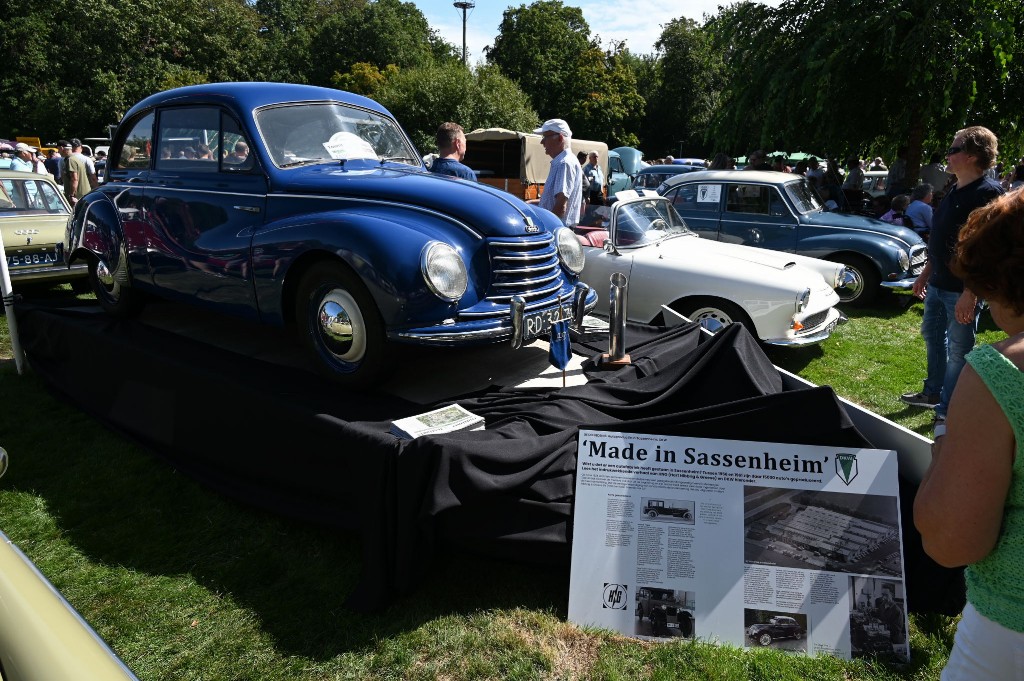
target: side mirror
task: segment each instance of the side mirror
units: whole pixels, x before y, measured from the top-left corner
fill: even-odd
[[[611,254],[617,254],[618,252],[613,242],[609,239],[605,239],[602,247],[604,252]]]

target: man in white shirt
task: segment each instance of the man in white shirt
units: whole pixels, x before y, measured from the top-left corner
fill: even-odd
[[[582,168],[576,156],[571,153],[571,130],[563,119],[550,119],[533,132],[542,136],[541,142],[547,155],[551,157],[552,161],[541,198],[537,202],[541,207],[554,213],[564,225],[571,228],[579,223],[582,206]]]

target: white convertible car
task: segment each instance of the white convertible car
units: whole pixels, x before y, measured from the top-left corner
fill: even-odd
[[[576,231],[586,248],[586,264],[580,278],[603,296],[608,296],[610,276],[619,271],[628,277],[626,319],[647,324],[656,321],[664,305],[693,321],[712,319],[724,324],[740,322],[767,345],[800,346],[823,342],[845,318],[835,307],[840,298],[834,289],[843,285],[848,275],[843,264],[791,254],[703,239],[689,229],[668,200],[651,192],[619,192],[617,202],[611,207],[607,228],[580,226]]]

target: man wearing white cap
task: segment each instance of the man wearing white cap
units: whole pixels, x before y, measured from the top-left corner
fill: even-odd
[[[15,147],[15,151],[16,155],[10,166],[12,170],[27,172],[45,172],[45,169],[41,169],[37,166],[43,165],[35,159],[36,148],[30,146],[22,142],[18,142]]]
[[[582,168],[576,156],[571,153],[571,130],[563,119],[550,119],[533,132],[542,136],[541,141],[546,153],[552,160],[542,195],[538,202],[541,208],[545,208],[555,214],[565,226],[572,227],[578,224],[582,205]]]

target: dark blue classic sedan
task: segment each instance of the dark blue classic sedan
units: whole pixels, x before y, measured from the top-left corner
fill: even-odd
[[[798,254],[845,264],[848,280],[836,290],[846,304],[865,305],[873,300],[881,288],[909,289],[926,264],[927,256],[925,243],[913,230],[864,216],[826,211],[817,192],[799,175],[768,171],[715,170],[682,174],[667,178],[656,191],[669,198],[690,229],[705,238]]]
[[[138,311],[147,293],[184,301],[272,325],[294,325],[308,350],[326,372],[345,383],[364,385],[381,373],[392,343],[461,345],[508,340],[517,329],[526,339],[546,332],[552,320],[581,314],[595,305],[597,294],[576,283],[585,258],[577,237],[552,214],[488,186],[428,173],[409,138],[387,110],[368,98],[330,89],[278,83],[220,83],[175,89],[150,96],[133,107],[123,119],[111,144],[106,183],[77,203],[64,246],[67,262],[86,261],[98,300],[109,313],[125,317]]]

